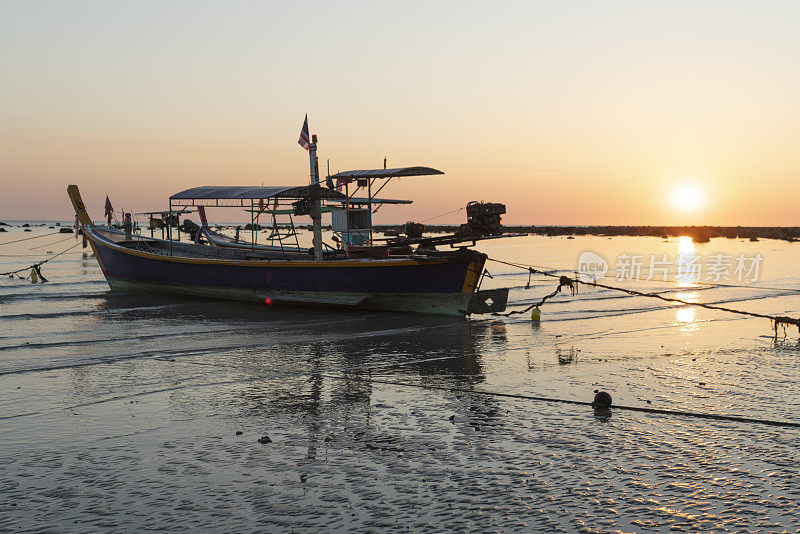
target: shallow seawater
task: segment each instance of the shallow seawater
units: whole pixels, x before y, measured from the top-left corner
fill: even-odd
[[[480,394],[488,392],[591,401],[595,390],[609,391],[617,404],[800,422],[800,354],[796,329],[774,336],[771,322],[582,286],[574,297],[567,290],[544,305],[539,325],[525,315],[465,319],[278,307],[156,296],[111,294],[93,257],[77,248],[45,265],[46,285],[2,277],[0,287],[0,530],[71,531],[170,529],[261,531],[491,530],[496,531],[795,531],[800,523],[800,429],[618,410],[596,414],[588,407]],[[800,243],[717,239],[694,248],[698,255],[763,255],[758,281],[719,280],[721,285],[676,282],[671,270],[666,281],[617,279],[613,268],[603,281],[628,288],[768,314],[800,316]],[[481,246],[491,257],[572,272],[584,251],[594,251],[613,263],[621,255],[679,254],[679,239],[524,237]],[[508,265],[489,263],[485,287],[512,287],[510,304],[521,307],[555,290],[557,280],[528,275]],[[54,235],[0,246],[0,272],[30,264],[76,243],[69,235]],[[44,226],[25,234],[16,225],[0,236],[0,243],[55,232]]]

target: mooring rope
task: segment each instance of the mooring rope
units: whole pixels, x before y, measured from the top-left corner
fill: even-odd
[[[24,271],[27,271],[33,269],[42,280],[46,282],[47,280],[41,275],[40,268],[42,265],[68,252],[81,244],[80,242],[69,247],[63,251],[57,254],[51,256],[41,261],[19,269],[11,271],[0,273],[0,276],[5,276],[7,275],[13,277],[14,274]]]
[[[43,237],[51,236],[54,235],[62,233],[59,231],[60,232],[55,232],[39,235],[29,237],[21,239],[0,243],[0,246],[15,243],[36,239]]]
[[[460,208],[449,211],[423,220],[419,221],[419,223],[423,223],[440,218],[447,215],[459,212],[465,209],[464,207],[460,207]]]
[[[353,380],[404,387],[488,396],[519,399],[543,402],[566,404],[595,407],[592,402],[508,393],[429,385],[368,378],[355,377],[348,375],[340,377],[326,374],[327,377],[346,380]],[[800,423],[794,422],[755,418],[737,415],[716,414],[652,408],[639,407],[613,404],[609,409],[614,409],[662,415],[668,415],[727,421],[785,427],[800,428]]]
[[[573,297],[577,292],[577,286],[572,280],[565,276],[560,276],[559,280],[559,284],[553,292],[543,297],[540,301],[521,310],[514,310],[504,313],[496,312],[491,315],[507,316],[525,313],[533,308],[537,308],[543,304],[549,299],[554,297],[561,292],[562,288],[567,287],[570,289]],[[529,288],[530,286],[530,282],[524,287]]]
[[[75,238],[73,237],[75,236],[71,235],[63,239],[58,240],[54,242],[48,243],[44,245],[37,245],[39,246],[29,248],[29,250],[36,250],[57,244],[62,243],[66,241]]]
[[[784,316],[777,316],[735,309],[717,305],[693,302],[657,294],[643,292],[596,282],[589,282],[581,280],[577,277],[570,277],[558,275],[529,266],[492,258],[487,258],[487,260],[527,270],[531,274],[538,274],[559,279],[559,285],[555,291],[543,299],[539,303],[533,304],[521,310],[514,310],[504,313],[496,312],[492,315],[507,316],[524,313],[533,309],[548,299],[556,295],[564,287],[572,288],[573,296],[577,291],[577,285],[581,284],[625,293],[634,296],[650,297],[669,302],[700,307],[706,309],[722,311],[757,318],[770,319],[776,332],[779,324],[797,326],[800,333],[800,319]]]
[[[782,291],[787,292],[800,293],[800,288],[782,287],[771,286],[735,284],[717,282],[699,281],[692,282],[697,285],[704,286],[711,288],[738,288],[755,290],[774,291]],[[526,270],[531,267],[545,270],[552,273],[565,272],[574,272],[574,270],[566,269],[557,269],[534,264],[515,265]],[[630,276],[625,279],[635,282],[644,282],[653,283],[666,282],[666,279],[660,280],[652,278],[634,277]],[[487,259],[494,261],[501,262],[501,260]],[[511,264],[508,261],[503,263]],[[611,269],[610,273],[614,273]],[[530,287],[526,287],[528,290]]]

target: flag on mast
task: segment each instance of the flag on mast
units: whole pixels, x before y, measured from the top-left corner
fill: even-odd
[[[108,196],[106,196],[105,203],[105,216],[107,217],[108,225],[109,226],[111,225],[111,221],[113,213],[113,207]]]
[[[304,122],[301,130],[300,137],[298,142],[304,149],[309,150],[310,144],[310,140],[307,115],[306,113]]]

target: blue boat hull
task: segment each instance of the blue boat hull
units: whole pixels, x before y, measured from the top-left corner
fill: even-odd
[[[89,235],[98,260],[112,291],[145,291],[267,303],[335,306],[463,316],[477,285],[486,258],[482,254],[466,251],[439,258],[413,259],[314,261],[292,260],[223,260],[162,255],[127,248],[90,231]]]

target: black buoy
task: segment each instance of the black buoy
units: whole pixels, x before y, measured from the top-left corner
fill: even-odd
[[[594,408],[606,409],[610,408],[612,404],[612,398],[610,394],[604,391],[600,391],[595,394],[594,399],[592,404]]]

